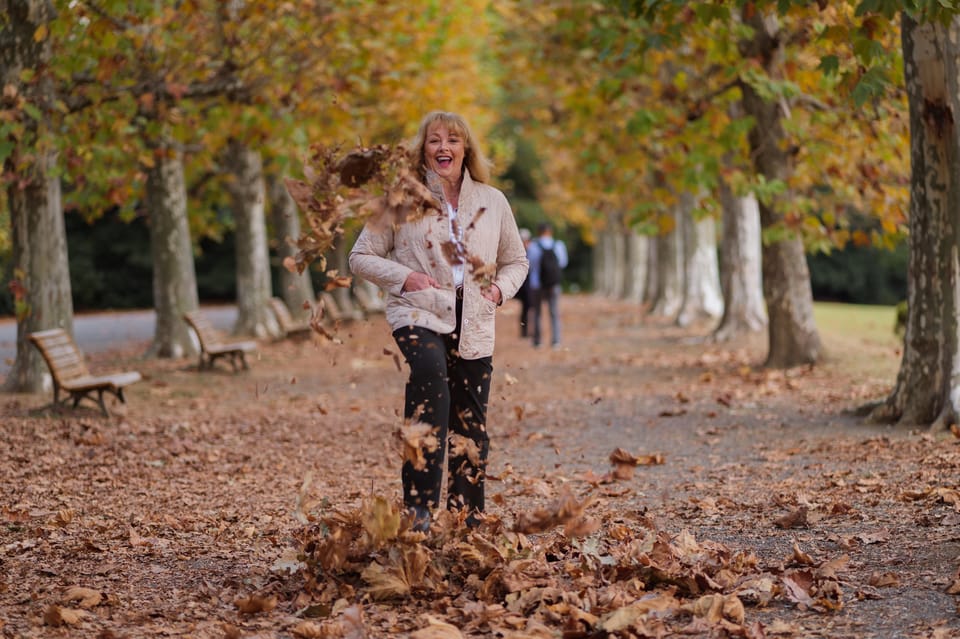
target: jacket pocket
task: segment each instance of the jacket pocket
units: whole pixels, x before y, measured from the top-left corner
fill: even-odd
[[[405,291],[401,296],[409,306],[432,314],[443,319],[454,312],[455,297],[453,291],[432,287],[430,288],[414,291]]]

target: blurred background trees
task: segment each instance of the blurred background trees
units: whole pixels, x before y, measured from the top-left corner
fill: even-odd
[[[64,323],[74,310],[30,297],[56,280],[78,310],[154,306],[159,319],[152,354],[177,357],[193,349],[180,315],[202,301],[234,302],[240,311],[236,331],[263,336],[274,331],[264,300],[279,294],[295,312],[346,269],[343,257],[355,227],[326,259],[298,278],[280,268],[301,221],[279,184],[284,176],[299,177],[310,144],[370,145],[410,138],[423,113],[438,108],[465,114],[497,165],[496,182],[508,193],[522,227],[551,219],[572,251],[566,287],[635,300],[639,308],[682,324],[712,322],[716,340],[767,329],[773,367],[816,362],[820,348],[810,309],[813,298],[886,305],[907,297],[906,248],[910,194],[910,122],[900,29],[901,15],[920,24],[948,24],[959,11],[954,3],[942,0],[819,2],[752,0],[677,1],[470,0],[465,2],[300,1],[5,0],[0,28],[4,46],[0,149],[5,186],[0,224],[1,313]],[[43,185],[55,216],[66,221],[61,241],[43,255],[69,265],[69,276],[30,280],[23,249],[23,196]]]

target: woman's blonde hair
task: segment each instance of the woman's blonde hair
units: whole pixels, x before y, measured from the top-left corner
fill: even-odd
[[[466,121],[462,116],[451,112],[439,111],[433,111],[425,116],[421,122],[417,133],[409,146],[413,162],[418,168],[418,173],[421,181],[426,182],[426,160],[424,151],[428,132],[433,125],[441,124],[461,135],[465,142],[465,153],[463,165],[470,173],[472,180],[485,183],[489,181],[492,164],[484,154]]]

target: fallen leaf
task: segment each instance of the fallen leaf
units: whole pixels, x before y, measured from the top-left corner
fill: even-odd
[[[868,584],[874,587],[878,587],[898,586],[900,583],[899,577],[893,572],[879,573],[875,572],[870,575],[868,580]]]
[[[785,529],[792,528],[805,527],[808,525],[807,516],[808,510],[806,506],[800,506],[798,509],[779,518],[774,522],[777,527]]]
[[[103,598],[102,594],[95,590],[78,586],[72,586],[65,591],[64,596],[64,602],[71,602],[76,601],[81,608],[88,609],[97,606],[102,602]]]
[[[410,636],[411,639],[463,639],[463,635],[457,627],[428,615],[426,618],[428,622],[428,626],[413,632]]]
[[[56,627],[66,625],[75,625],[90,615],[87,611],[60,607],[61,606],[51,605],[45,609],[43,616],[44,624],[50,626]]]
[[[239,598],[234,602],[240,612],[246,614],[255,614],[263,612],[268,612],[272,610],[276,607],[278,600],[276,596],[263,597],[256,595],[251,595],[247,597]]]

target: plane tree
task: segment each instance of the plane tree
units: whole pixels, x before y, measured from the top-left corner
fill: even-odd
[[[41,71],[52,63],[50,29],[57,16],[56,9],[49,0],[6,0],[0,4],[0,147],[0,159],[3,165],[2,181],[11,224],[13,279],[9,284],[14,297],[17,320],[17,357],[6,379],[4,390],[15,392],[36,391],[42,389],[45,370],[41,357],[27,342],[27,333],[58,326],[72,333],[73,310],[66,249],[66,237],[61,203],[62,193],[57,167],[56,123],[59,106],[51,78]]]

